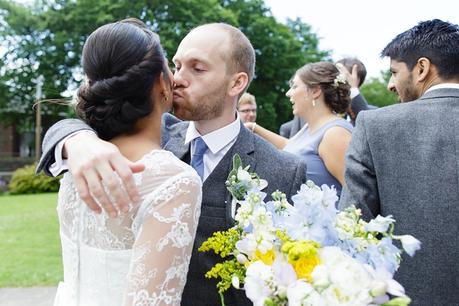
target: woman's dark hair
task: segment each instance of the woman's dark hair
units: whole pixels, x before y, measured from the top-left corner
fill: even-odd
[[[82,62],[83,69],[87,77],[86,82],[79,89],[77,93],[77,115],[96,131],[101,139],[108,140],[120,134],[132,131],[137,120],[150,114],[153,108],[153,102],[151,98],[151,92],[154,82],[166,68],[165,60],[158,36],[147,28],[139,19],[127,19],[122,21],[101,26],[90,35],[86,41],[83,49]]]
[[[297,70],[296,75],[309,87],[319,85],[324,95],[324,100],[327,106],[331,108],[331,110],[337,113],[344,113],[350,104],[350,86],[346,81],[338,77],[339,71],[333,63],[327,62],[317,62],[304,65],[304,66]]]

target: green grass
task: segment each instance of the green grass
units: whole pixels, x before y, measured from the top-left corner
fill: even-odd
[[[47,194],[0,196],[0,287],[23,287],[47,285],[56,285],[63,278],[58,220],[56,211],[57,193],[45,193]]]

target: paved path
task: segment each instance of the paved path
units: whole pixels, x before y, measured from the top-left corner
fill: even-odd
[[[56,292],[56,287],[32,287],[30,288],[0,288],[0,306],[53,306],[54,297]]]

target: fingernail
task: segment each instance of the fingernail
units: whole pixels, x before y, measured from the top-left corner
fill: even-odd
[[[129,211],[129,206],[124,206],[121,208],[122,212],[124,212],[125,213]]]

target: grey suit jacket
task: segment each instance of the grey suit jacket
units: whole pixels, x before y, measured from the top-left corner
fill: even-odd
[[[358,203],[366,219],[374,217],[379,214],[384,216],[391,215],[396,219],[396,234],[412,234],[422,242],[421,250],[412,258],[405,256],[400,268],[395,277],[405,288],[407,293],[413,300],[413,305],[458,305],[459,301],[458,287],[459,269],[458,229],[459,207],[459,100],[459,89],[435,89],[425,94],[418,100],[412,102],[390,106],[369,112],[362,112],[359,116],[347,154],[345,176],[346,186],[343,190],[340,201],[340,208]]]
[[[220,305],[220,299],[217,293],[216,281],[207,279],[203,275],[216,263],[222,259],[210,253],[197,252],[198,247],[214,232],[225,230],[234,225],[230,209],[231,197],[225,186],[225,182],[232,167],[232,156],[237,153],[241,156],[244,165],[250,165],[250,169],[258,173],[260,177],[268,180],[269,184],[264,191],[269,195],[277,189],[286,193],[289,198],[296,193],[300,186],[306,179],[306,166],[298,157],[278,150],[273,146],[249,131],[241,123],[241,130],[234,144],[203,184],[203,196],[200,217],[186,284],[181,304],[186,306],[202,305],[215,306]],[[188,122],[183,122],[166,113],[163,117],[162,134],[162,144],[163,148],[172,152],[179,158],[186,162],[190,160],[190,147],[184,145],[185,136],[188,126]],[[57,142],[76,130],[91,129],[82,122],[75,119],[67,119],[57,123],[47,132],[43,145],[43,155],[36,170],[46,169],[54,160],[54,148]],[[253,305],[245,296],[244,291],[230,289],[225,298],[225,305]]]

